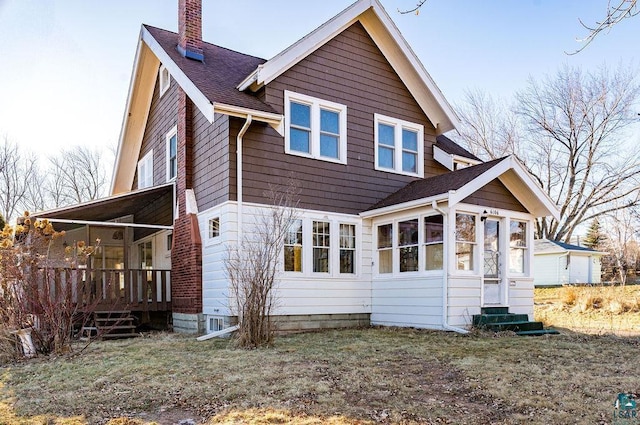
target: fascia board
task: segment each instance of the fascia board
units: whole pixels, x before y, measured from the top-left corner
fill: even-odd
[[[214,120],[214,111],[211,102],[186,75],[182,70],[171,58],[168,54],[154,38],[146,28],[142,27],[142,40],[146,43],[162,64],[166,67],[173,78],[184,91],[190,99],[211,124]]]
[[[140,37],[135,57],[120,134],[110,191],[111,195],[130,190],[136,170],[137,158],[149,113],[159,62]]]
[[[438,202],[448,200],[448,193],[435,196],[429,197],[390,206],[367,211],[363,212],[359,214],[361,218],[371,218],[403,211],[427,205],[430,206],[434,200]]]

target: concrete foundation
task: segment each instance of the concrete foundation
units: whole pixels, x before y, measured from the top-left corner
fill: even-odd
[[[172,312],[173,322],[173,331],[177,333],[194,334],[203,334],[205,331],[205,318],[203,314],[188,314]]]

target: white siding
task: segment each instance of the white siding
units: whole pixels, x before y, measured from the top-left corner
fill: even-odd
[[[427,277],[422,276],[418,278],[404,277],[376,278],[372,284],[371,322],[375,325],[400,326],[411,326],[421,328],[427,328],[442,329],[442,289],[443,277],[440,275]]]
[[[517,314],[527,314],[531,320],[533,318],[534,296],[534,282],[532,278],[515,278],[510,280],[508,290],[509,298],[508,296],[509,312]]]
[[[574,284],[578,284],[591,283],[590,274],[591,260],[590,256],[579,255],[572,253],[570,263],[570,283]]]
[[[469,328],[472,324],[472,316],[475,314],[480,314],[481,300],[481,276],[449,276],[448,301],[448,324],[456,327]]]
[[[569,271],[566,267],[567,263],[567,254],[557,253],[559,254],[548,254],[544,255],[540,254],[534,256],[534,266],[533,270],[534,284],[537,286],[542,286],[561,285],[569,282]]]

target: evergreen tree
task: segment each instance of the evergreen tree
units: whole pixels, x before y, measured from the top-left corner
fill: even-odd
[[[607,239],[606,235],[603,232],[603,230],[597,218],[595,218],[591,223],[587,231],[585,239],[583,240],[583,244],[590,249],[599,250],[603,249],[605,243]]]

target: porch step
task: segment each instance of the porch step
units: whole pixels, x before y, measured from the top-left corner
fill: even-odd
[[[517,335],[526,336],[534,336],[548,334],[559,334],[558,331],[551,329],[544,329],[543,322],[531,321],[528,320],[528,315],[524,314],[519,314],[509,313],[507,307],[490,307],[481,309],[481,314],[473,316],[473,327],[480,328],[496,332],[503,331],[514,331]]]
[[[97,334],[103,339],[129,338],[139,336],[139,334],[135,332],[136,327],[134,323],[135,317],[131,316],[131,312],[124,310],[116,310],[114,311],[100,311],[94,312],[94,323],[97,330]]]

